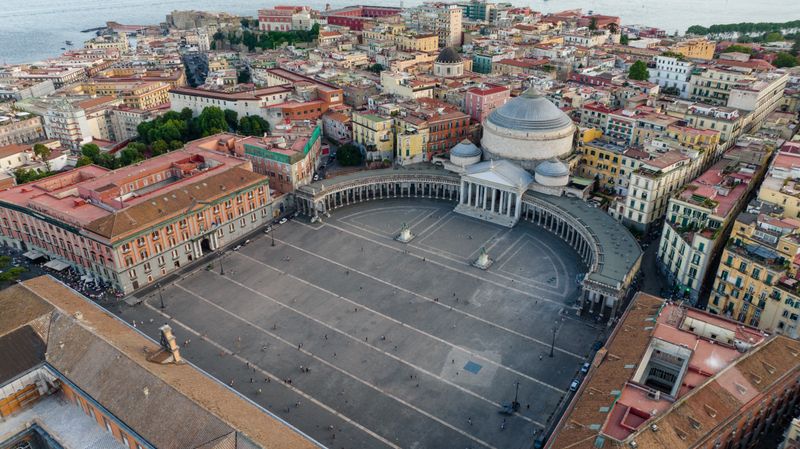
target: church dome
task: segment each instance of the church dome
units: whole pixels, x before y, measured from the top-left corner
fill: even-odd
[[[521,95],[510,100],[490,113],[483,123],[483,136],[481,142],[485,159],[509,159],[526,169],[533,171],[540,162],[555,158],[562,158],[571,153],[575,127],[571,119],[562,111],[534,88],[530,88]]]
[[[483,151],[467,139],[465,139],[450,150],[450,162],[458,166],[463,168],[480,162]]]
[[[481,156],[481,150],[469,140],[465,139],[455,146],[450,152],[451,156],[462,157],[466,158],[469,157]]]
[[[549,159],[538,164],[534,170],[536,175],[546,176],[550,177],[554,177],[569,176],[569,170],[566,165],[562,162],[556,159]]]
[[[561,187],[566,186],[569,182],[569,169],[564,163],[552,157],[551,159],[540,162],[534,170],[536,183],[544,186],[553,187]]]
[[[440,53],[435,61],[435,62],[440,63],[452,64],[453,63],[461,63],[462,59],[458,53],[454,48],[450,47],[445,47]]]
[[[547,131],[558,130],[573,126],[572,120],[562,111],[536,90],[530,88],[521,95],[508,101],[507,103],[493,111],[487,119],[492,123],[503,128],[521,131]]]

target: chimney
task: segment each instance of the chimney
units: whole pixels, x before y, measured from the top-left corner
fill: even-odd
[[[174,363],[179,363],[182,361],[178,344],[176,343],[176,339],[172,332],[172,330],[170,326],[166,324],[159,328],[161,335],[161,344],[164,349],[172,355]]]
[[[160,339],[161,349],[147,357],[148,361],[161,364],[180,364],[184,363],[180,354],[179,346],[176,342],[176,338],[173,334],[170,326],[165,324],[159,328],[161,336]]]

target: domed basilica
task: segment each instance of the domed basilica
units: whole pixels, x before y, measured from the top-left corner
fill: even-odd
[[[451,149],[449,159],[445,163],[446,168],[462,174],[462,194],[460,203],[456,208],[457,212],[512,227],[517,222],[521,208],[521,199],[528,190],[559,196],[566,193],[571,171],[562,160],[571,154],[576,127],[569,117],[534,88],[530,88],[521,95],[512,99],[492,112],[483,122],[483,135],[480,148],[466,139]]]

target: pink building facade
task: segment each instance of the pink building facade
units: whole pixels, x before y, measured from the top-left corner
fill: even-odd
[[[487,85],[484,87],[476,87],[468,90],[465,96],[465,112],[470,116],[472,120],[481,123],[493,110],[507,102],[510,98],[510,91],[507,87],[494,85]]]

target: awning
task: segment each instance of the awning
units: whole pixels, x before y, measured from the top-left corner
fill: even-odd
[[[59,260],[52,260],[48,262],[43,266],[52,269],[56,271],[62,271],[70,266],[70,265],[66,263]]]
[[[33,261],[46,256],[44,254],[40,252],[35,250],[31,250],[23,254],[23,256]]]

